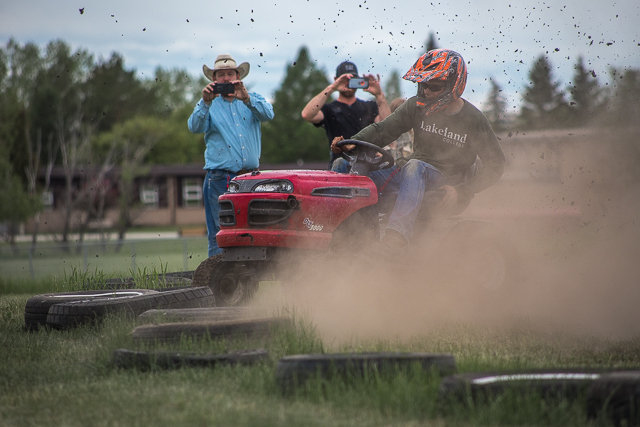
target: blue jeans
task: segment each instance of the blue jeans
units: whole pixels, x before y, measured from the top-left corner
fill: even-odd
[[[218,202],[218,198],[227,191],[229,182],[236,174],[221,170],[216,169],[214,170],[208,170],[203,185],[203,194],[206,220],[208,240],[208,257],[222,253],[222,249],[218,247],[216,240],[216,235],[220,230],[219,218],[220,206]]]
[[[447,183],[447,179],[439,170],[427,163],[419,160],[411,159],[403,167],[394,166],[390,168],[369,173],[369,177],[374,181],[379,193],[379,204],[385,200],[397,196],[394,206],[390,214],[386,229],[391,229],[400,233],[409,241],[413,232],[414,225],[420,210],[423,206],[423,199],[425,192],[435,190]],[[337,159],[331,169],[336,172],[346,173],[348,164],[344,159]]]

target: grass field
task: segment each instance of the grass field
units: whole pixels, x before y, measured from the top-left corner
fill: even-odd
[[[30,253],[30,243],[21,243],[17,245],[17,254],[6,244],[0,245],[0,275],[6,281],[19,281],[32,278],[41,281],[58,281],[76,271],[103,274],[110,277],[131,277],[141,269],[172,272],[177,271],[193,271],[207,257],[207,238],[185,238],[176,239],[126,240],[120,249],[114,241],[103,244],[95,242],[86,242],[80,247],[74,242],[67,251],[59,243],[49,242],[39,242],[35,250]]]
[[[444,413],[438,411],[437,398],[440,376],[415,370],[395,375],[376,375],[347,383],[336,380],[325,382],[313,381],[293,395],[281,395],[275,381],[275,366],[279,358],[290,354],[352,351],[394,351],[450,353],[456,357],[458,372],[558,367],[596,367],[615,368],[640,366],[640,339],[611,340],[567,333],[546,331],[531,321],[519,319],[508,327],[493,328],[453,322],[407,339],[355,339],[337,346],[323,340],[308,319],[285,308],[273,308],[273,313],[293,317],[296,328],[277,330],[269,339],[229,341],[207,340],[196,342],[185,340],[175,344],[139,345],[132,340],[131,331],[136,325],[135,320],[112,317],[99,326],[88,326],[69,331],[43,330],[31,333],[24,330],[24,306],[31,294],[0,296],[0,425],[118,426],[174,426],[178,425],[237,426],[295,426],[537,425],[576,426],[588,424],[584,398],[573,401],[546,401],[534,396],[503,398],[484,405],[458,405]],[[153,370],[148,372],[117,369],[109,363],[110,354],[116,348],[151,349],[220,353],[243,348],[266,348],[271,356],[268,362],[248,367],[189,368],[170,371]]]
[[[608,424],[587,420],[584,396],[575,400],[543,400],[535,396],[505,396],[483,404],[461,403],[444,412],[438,410],[437,397],[441,377],[416,370],[394,375],[374,375],[347,383],[339,381],[312,381],[292,395],[281,395],[275,381],[275,365],[282,356],[299,353],[394,351],[454,354],[458,372],[495,371],[535,368],[640,368],[640,291],[639,232],[638,222],[606,211],[606,221],[594,219],[569,227],[535,228],[519,224],[515,242],[522,259],[522,276],[510,297],[500,293],[489,300],[477,300],[429,276],[429,265],[416,265],[413,278],[371,270],[352,277],[345,262],[314,266],[319,275],[307,275],[292,283],[297,297],[278,305],[274,295],[289,295],[281,282],[262,282],[256,303],[275,313],[295,318],[295,330],[279,329],[268,340],[230,341],[209,340],[143,347],[132,341],[135,319],[109,318],[102,325],[66,331],[47,330],[28,332],[23,329],[25,303],[33,294],[73,289],[86,278],[128,276],[185,270],[182,243],[149,242],[132,249],[88,254],[88,268],[84,268],[83,254],[43,254],[47,276],[29,279],[27,254],[0,258],[0,425],[17,426],[172,426],[183,425],[230,426],[428,426],[463,425],[596,426]],[[117,348],[207,352],[216,353],[259,347],[269,350],[269,361],[255,366],[142,371],[117,369],[110,364],[110,354]],[[195,269],[206,252],[204,238],[200,248],[188,246],[187,270]],[[309,311],[288,301],[306,302]],[[136,253],[136,268],[132,267],[131,252]]]

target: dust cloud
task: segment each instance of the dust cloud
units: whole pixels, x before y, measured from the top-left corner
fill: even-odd
[[[511,244],[508,250],[516,256],[509,259],[512,275],[499,289],[485,289],[479,281],[478,265],[465,262],[466,252],[454,251],[439,257],[418,245],[401,262],[384,259],[367,260],[349,252],[332,258],[310,258],[277,295],[265,296],[307,314],[327,343],[347,342],[352,339],[392,339],[414,337],[450,323],[495,326],[507,326],[524,319],[556,330],[619,339],[640,335],[640,218],[640,183],[636,175],[629,176],[620,168],[629,161],[599,142],[603,136],[599,134],[553,144],[539,144],[537,153],[530,145],[524,150],[514,141],[512,147],[503,142],[506,154],[513,160],[501,181],[477,196],[463,216],[490,222]],[[541,159],[540,149],[546,164],[541,166],[530,158]]]

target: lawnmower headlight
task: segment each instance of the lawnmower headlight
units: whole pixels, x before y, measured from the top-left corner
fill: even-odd
[[[238,193],[240,190],[240,186],[237,182],[233,181],[230,181],[228,187],[228,192],[231,193]]]
[[[282,193],[293,193],[293,185],[290,181],[286,180],[279,180],[277,181],[264,182],[257,185],[253,188],[253,192],[259,192]]]

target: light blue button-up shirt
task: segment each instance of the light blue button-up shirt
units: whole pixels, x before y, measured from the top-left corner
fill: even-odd
[[[204,169],[221,169],[236,172],[243,169],[253,169],[258,167],[261,153],[261,123],[274,118],[273,106],[257,93],[249,93],[250,99],[248,105],[237,99],[229,101],[220,96],[214,98],[209,106],[201,99],[196,106],[188,121],[189,130],[193,133],[204,133],[204,139],[206,144]]]

